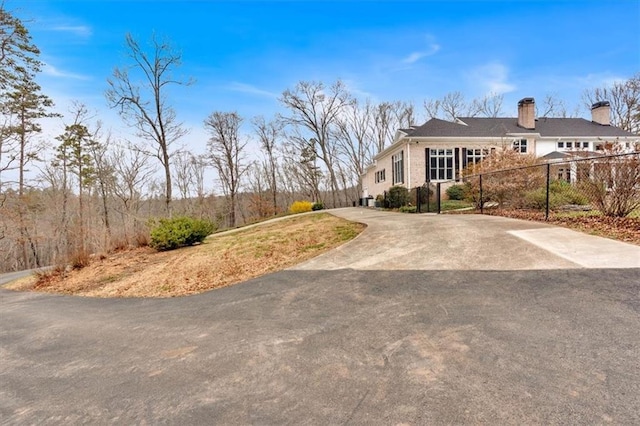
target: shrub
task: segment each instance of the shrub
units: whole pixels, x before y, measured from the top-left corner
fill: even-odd
[[[446,193],[449,199],[452,200],[463,200],[465,197],[465,186],[459,184],[455,184],[446,189]]]
[[[313,203],[312,203],[308,201],[296,201],[291,204],[291,205],[289,209],[290,213],[296,214],[299,213],[309,212],[313,210]]]
[[[314,211],[323,210],[324,208],[324,206],[322,202],[315,202],[312,206],[312,210]]]
[[[587,199],[569,183],[563,180],[553,180],[549,186],[549,209],[554,210],[564,205],[572,204],[579,205],[583,205],[587,204]],[[524,199],[524,207],[527,208],[541,209],[542,210],[546,208],[546,186],[526,193]]]
[[[158,219],[152,224],[150,244],[151,247],[159,251],[166,251],[192,245],[201,242],[215,230],[215,225],[210,221],[185,217],[176,217],[169,219]]]
[[[592,172],[585,171],[584,176],[580,176],[579,186],[582,191],[590,200],[597,209],[607,216],[614,217],[627,217],[640,207],[640,152],[632,155],[620,156],[624,151],[621,144],[606,144],[603,152],[606,156],[595,160]]]
[[[408,204],[409,198],[409,192],[407,188],[402,186],[392,186],[388,192],[388,198],[389,208],[400,208],[400,207]]]
[[[415,206],[401,206],[399,209],[400,212],[407,213],[416,213],[417,211],[417,207]]]
[[[542,210],[546,209],[546,188],[540,188],[536,190],[526,193],[524,197],[524,208],[529,208],[533,209]],[[568,204],[562,196],[561,194],[555,193],[550,190],[549,195],[549,209],[554,210],[563,205]]]

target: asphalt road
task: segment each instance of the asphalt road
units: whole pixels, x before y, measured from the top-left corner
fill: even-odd
[[[291,269],[200,295],[173,299],[96,299],[0,291],[0,417],[2,424],[589,424],[640,424],[640,274],[636,246],[620,245],[537,224],[498,218],[400,215],[348,208],[335,214],[359,218],[370,226],[360,237],[338,250]],[[578,262],[599,244],[625,258],[618,263],[595,267]],[[542,256],[527,269],[526,261]],[[556,242],[544,237],[555,232]]]

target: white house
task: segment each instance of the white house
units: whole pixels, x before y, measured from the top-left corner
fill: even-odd
[[[442,182],[460,179],[462,171],[470,164],[479,162],[494,149],[509,147],[524,154],[533,153],[538,157],[559,158],[564,153],[602,150],[606,143],[618,143],[628,150],[634,150],[640,143],[640,136],[610,125],[610,103],[605,101],[593,104],[591,121],[581,118],[535,118],[535,102],[533,98],[524,98],[518,102],[518,117],[508,118],[485,118],[461,117],[452,122],[433,118],[421,126],[397,130],[395,142],[374,157],[374,161],[365,171],[362,177],[363,198],[374,197],[394,185],[401,185],[410,188],[422,185],[426,182]]]

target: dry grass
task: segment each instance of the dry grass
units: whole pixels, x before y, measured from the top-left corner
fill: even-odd
[[[172,297],[198,293],[235,284],[271,272],[281,270],[316,256],[340,245],[356,236],[364,229],[364,225],[350,222],[325,213],[294,217],[231,233],[211,236],[200,245],[167,252],[157,252],[149,248],[141,248],[115,253],[102,259],[93,259],[90,265],[80,270],[60,271],[10,284],[7,288],[98,297]]]

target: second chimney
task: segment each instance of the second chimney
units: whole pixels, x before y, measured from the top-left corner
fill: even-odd
[[[592,118],[592,122],[602,125],[609,126],[610,124],[610,103],[607,101],[601,101],[593,104],[591,108]]]
[[[535,129],[535,103],[534,98],[522,98],[518,103],[518,126],[527,129]]]

